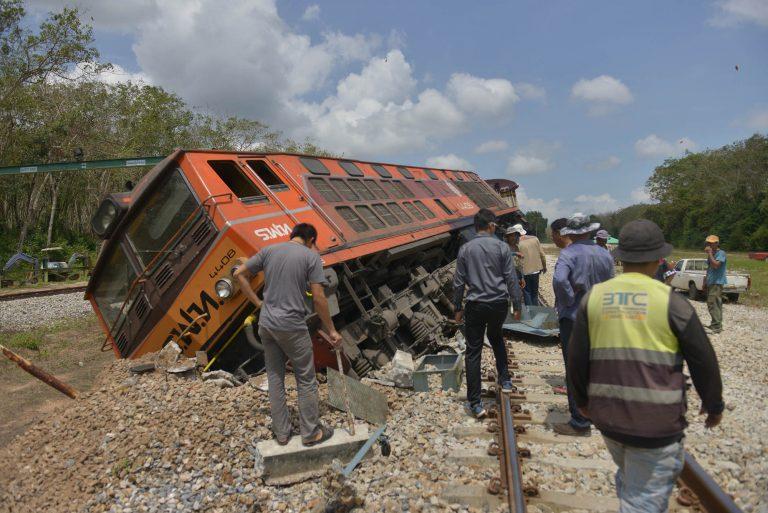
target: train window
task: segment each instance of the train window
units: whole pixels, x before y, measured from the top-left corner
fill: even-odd
[[[380,219],[374,213],[369,207],[365,206],[358,206],[357,209],[358,214],[374,229],[384,228],[385,226],[384,222]]]
[[[428,177],[434,180],[436,180],[438,179],[436,175],[432,170],[428,169],[424,169],[424,170]]]
[[[341,197],[331,186],[328,182],[321,178],[309,178],[309,182],[321,195],[324,199],[330,202],[336,202],[341,201]]]
[[[405,198],[414,198],[415,196],[413,192],[402,182],[398,180],[393,181],[394,186],[398,189]]]
[[[357,195],[366,200],[371,200],[375,199],[375,195],[364,184],[361,180],[357,179],[351,179],[346,182],[357,194]]]
[[[363,182],[376,196],[378,198],[383,199],[387,199],[389,198],[388,194],[384,190],[379,184],[378,182],[371,180],[367,180]]]
[[[382,204],[374,204],[371,205],[373,209],[388,225],[393,226],[401,224],[399,220]]]
[[[349,176],[357,177],[364,176],[364,174],[356,165],[356,164],[350,161],[339,161],[339,164]]]
[[[412,218],[405,212],[399,204],[392,202],[386,204],[391,211],[395,213],[404,223],[408,223],[412,222]]]
[[[222,160],[218,161],[207,161],[210,166],[230,190],[239,198],[245,202],[252,203],[267,202],[268,200],[266,196],[248,176],[244,174],[235,161],[229,160]]]
[[[175,170],[160,187],[148,194],[142,207],[130,224],[127,230],[128,237],[142,263],[146,266],[177,234],[181,230],[189,216],[195,212],[199,204],[190,189],[179,170]]]
[[[412,173],[407,169],[399,166],[396,168],[401,175],[405,178],[409,179],[413,179],[414,177]]]
[[[404,197],[400,190],[395,187],[390,181],[381,181],[379,183],[384,190],[388,193],[389,197],[400,199]]]
[[[248,160],[247,164],[259,177],[268,187],[271,190],[277,191],[288,190],[287,186],[268,166],[264,161],[258,160]]]
[[[453,213],[440,199],[434,199],[435,203],[446,213],[450,215],[454,214]]]
[[[313,174],[318,175],[330,175],[330,172],[326,166],[319,160],[315,158],[301,157],[300,160],[304,167],[308,170]]]
[[[416,181],[417,182],[414,182],[415,186],[420,189],[428,196],[434,196],[433,192],[425,183],[420,181]]]
[[[426,219],[423,213],[412,204],[409,202],[404,202],[403,205],[412,217],[418,220],[422,221]]]
[[[428,218],[431,219],[436,217],[436,215],[425,205],[421,202],[421,201],[417,200],[413,202],[419,210]]]
[[[344,206],[340,207],[335,207],[337,211],[346,222],[357,232],[363,232],[369,229],[367,225],[358,215],[351,207]]]
[[[371,166],[378,174],[380,177],[385,178],[392,178],[391,174],[387,169],[380,165],[376,164]]]
[[[348,201],[356,201],[360,199],[356,192],[342,179],[335,178],[337,179],[330,179],[332,185],[336,190],[340,192],[344,199]]]

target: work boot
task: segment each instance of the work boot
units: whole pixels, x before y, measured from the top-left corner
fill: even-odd
[[[572,436],[587,437],[591,436],[591,427],[581,428],[575,428],[572,424],[568,423],[560,423],[558,424],[553,424],[552,427],[553,431],[559,434],[567,436]]]

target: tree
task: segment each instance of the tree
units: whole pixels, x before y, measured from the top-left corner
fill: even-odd
[[[524,214],[524,216],[530,226],[538,237],[543,241],[547,240],[547,234],[546,230],[548,226],[548,220],[544,218],[541,212],[537,211],[529,211]]]

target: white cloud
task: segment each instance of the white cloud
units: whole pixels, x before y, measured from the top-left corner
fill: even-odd
[[[762,131],[768,131],[768,108],[763,109],[759,109],[752,112],[749,116],[746,121],[746,126],[753,130]]]
[[[315,37],[303,34],[280,18],[275,0],[229,0],[225,10],[217,0],[101,0],[75,0],[91,10],[97,30],[130,31],[135,41],[132,47],[141,72],[135,76],[179,94],[189,105],[219,114],[256,118],[300,141],[307,137],[330,151],[363,157],[434,147],[440,141],[472,129],[477,123],[507,119],[521,96],[533,99],[542,93],[533,86],[518,85],[520,94],[508,79],[455,73],[444,83],[421,83],[403,51],[404,36],[393,30],[388,36],[327,32]],[[38,11],[61,7],[67,0],[31,0]],[[119,80],[133,76],[120,69],[104,80]],[[304,18],[318,16],[321,11],[309,6]]]
[[[602,75],[592,79],[581,79],[572,86],[571,93],[571,97],[578,100],[586,102],[589,106],[589,113],[592,115],[602,115],[613,111],[617,106],[629,104],[634,100],[633,96],[628,87],[618,79],[607,75]]]
[[[612,155],[607,157],[587,164],[587,169],[595,171],[604,171],[618,167],[621,163],[621,159],[619,157]]]
[[[546,101],[546,93],[545,89],[539,86],[532,84],[524,82],[519,82],[514,84],[515,90],[521,98],[529,100],[535,100]]]
[[[591,214],[595,214],[608,212],[616,210],[619,206],[619,202],[608,193],[605,193],[597,195],[586,195],[584,194],[576,196],[574,199],[576,210],[582,211]]]
[[[93,62],[80,62],[69,70],[64,77],[51,77],[50,82],[55,83],[70,80],[76,81],[81,80],[96,80],[111,85],[122,83],[132,82],[138,84],[152,84],[148,76],[141,72],[133,73],[126,70],[120,66],[114,64],[95,73],[97,64]]]
[[[563,216],[561,213],[563,210],[560,199],[546,200],[529,196],[524,187],[520,187],[515,191],[520,209],[524,212],[533,211],[539,211],[551,223],[553,220]]]
[[[650,203],[651,199],[650,195],[647,189],[643,185],[631,191],[630,195],[631,199],[634,203]]]
[[[687,137],[683,137],[674,142],[667,141],[654,134],[648,136],[635,142],[635,151],[640,157],[652,159],[661,157],[665,158],[679,156],[683,154],[687,151],[693,151],[696,147],[695,143]]]
[[[719,10],[717,14],[710,19],[711,24],[718,26],[731,26],[745,22],[749,22],[768,27],[768,2],[765,0],[725,0],[717,3]]]
[[[461,109],[468,113],[489,114],[495,115],[505,113],[519,98],[510,82],[504,79],[484,79],[464,73],[457,73],[452,75],[447,85],[447,93]]]
[[[534,141],[527,146],[519,149],[508,159],[506,171],[513,179],[520,176],[533,175],[547,172],[555,168],[553,160],[554,153],[559,149],[559,143],[549,143],[538,141]]]
[[[307,21],[313,21],[319,19],[321,9],[319,5],[313,4],[307,7],[304,12],[302,16],[302,20]]]
[[[430,167],[448,169],[469,170],[473,167],[471,163],[464,159],[452,153],[444,155],[434,156],[427,159],[426,165]]]
[[[474,149],[475,153],[481,154],[488,153],[503,151],[508,148],[508,142],[501,140],[489,140],[479,145]]]

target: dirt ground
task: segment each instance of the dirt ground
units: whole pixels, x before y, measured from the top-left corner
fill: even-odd
[[[71,385],[77,390],[88,390],[96,376],[114,357],[113,352],[100,352],[103,336],[94,315],[85,318],[67,322],[40,332],[36,350],[23,347],[14,347],[12,343],[19,333],[0,332],[0,339],[14,351]],[[38,420],[59,406],[71,401],[66,396],[28,374],[3,357],[0,361],[0,388],[3,392],[3,400],[0,404],[0,446],[4,446]]]

